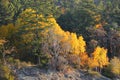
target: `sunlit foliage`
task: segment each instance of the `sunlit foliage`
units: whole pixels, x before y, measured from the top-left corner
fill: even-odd
[[[89,64],[90,66],[94,68],[97,67],[102,68],[106,65],[108,65],[108,60],[107,53],[107,49],[102,48],[98,46],[98,48],[97,46],[92,54],[92,57],[90,63],[92,64]]]
[[[109,66],[111,67],[111,72],[115,75],[117,76],[120,75],[120,59],[119,59],[116,57],[114,57],[110,62]]]
[[[91,58],[89,58],[87,53],[84,53],[80,54],[80,61],[81,59],[80,64],[81,68],[83,68],[88,69],[89,59]]]
[[[109,77],[112,75],[116,77],[120,76],[120,48],[119,50],[120,44],[120,26],[119,15],[120,11],[119,6],[119,0],[106,0],[108,1],[102,0],[68,0],[70,1],[62,0],[7,0],[1,0],[0,3],[0,59],[0,79],[2,80],[2,78],[10,80],[14,79],[12,70],[9,69],[16,66],[16,70],[27,66],[33,66],[31,65],[27,65],[26,62],[20,63],[24,61],[30,62],[38,65],[42,67],[46,66],[47,69],[59,70],[63,70],[68,67],[71,67],[67,69],[69,72],[72,67],[79,69],[87,69],[89,74],[94,75],[94,72],[89,72],[94,70],[100,72],[105,70]],[[11,61],[8,59],[11,58]]]

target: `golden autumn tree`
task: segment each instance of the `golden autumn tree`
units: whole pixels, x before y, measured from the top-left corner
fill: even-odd
[[[76,37],[78,36],[74,33],[71,33],[70,37],[71,36],[70,42],[71,46],[71,53],[75,54],[79,54],[84,53],[86,52],[86,48],[84,47],[86,47],[86,43],[83,38],[82,36]]]
[[[72,62],[78,66],[83,68],[87,68],[88,65],[88,59],[89,59],[87,52],[86,52],[86,42],[84,41],[84,38],[82,36],[77,37],[77,35],[75,33],[71,33],[71,35],[70,35],[71,37],[70,37],[70,45],[71,45],[71,50],[70,51],[72,54],[71,56],[75,55],[74,56],[78,56],[78,59],[76,58],[76,60]],[[71,58],[72,59],[72,58]],[[72,61],[72,60],[71,61]]]
[[[79,45],[77,35],[75,33],[71,33],[70,37],[71,36],[70,44],[71,46],[71,53],[74,54],[79,54]]]
[[[83,37],[81,36],[78,37],[79,50],[80,64],[81,67],[83,68],[87,68],[88,66],[88,62],[89,58],[87,53],[86,50],[86,42],[85,42]]]
[[[79,54],[87,52],[86,51],[86,42],[85,42],[83,37],[81,36],[80,35],[78,39],[79,49]]]
[[[107,53],[107,49],[99,47],[100,46],[97,46],[92,54],[92,58],[91,58],[89,66],[93,68],[99,68],[99,71],[101,71],[101,67],[102,68],[106,65],[108,65],[108,60]]]

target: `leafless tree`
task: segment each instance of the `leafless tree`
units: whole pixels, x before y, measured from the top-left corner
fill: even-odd
[[[44,53],[47,53],[50,57],[49,65],[51,65],[49,67],[55,70],[56,70],[58,65],[61,65],[56,63],[60,62],[58,60],[60,59],[58,59],[62,52],[63,53],[67,53],[67,51],[70,51],[64,48],[68,48],[70,47],[64,47],[67,46],[69,45],[65,44],[63,48],[63,46],[61,46],[61,41],[60,41],[62,37],[63,39],[62,35],[55,34],[54,31],[55,30],[50,29],[46,38],[44,41],[44,43],[42,47],[44,49],[42,49]]]

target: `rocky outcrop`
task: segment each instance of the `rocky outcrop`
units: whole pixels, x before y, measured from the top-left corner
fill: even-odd
[[[74,70],[74,71],[63,72],[59,72],[48,70],[40,69],[36,67],[28,67],[26,68],[22,68],[16,71],[16,73],[17,79],[15,80],[111,80],[103,76],[98,77],[94,77],[84,72]]]

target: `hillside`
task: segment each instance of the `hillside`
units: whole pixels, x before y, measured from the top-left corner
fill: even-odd
[[[116,80],[120,79],[120,0],[0,0],[0,80],[60,80]]]

